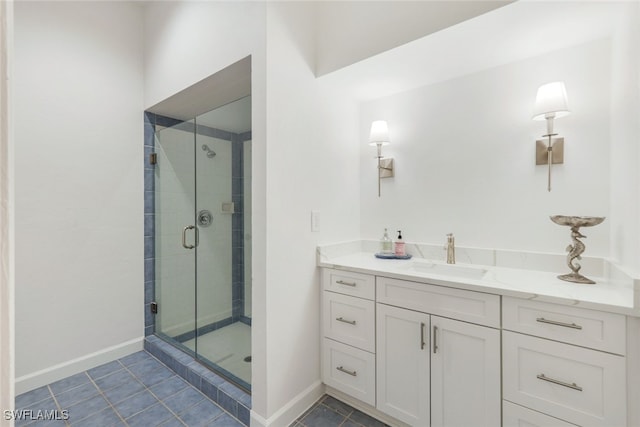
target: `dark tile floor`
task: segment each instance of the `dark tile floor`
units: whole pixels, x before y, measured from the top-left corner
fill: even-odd
[[[325,395],[316,403],[292,424],[288,427],[384,427],[388,427],[386,424],[367,415],[356,409],[330,396]]]
[[[15,427],[43,425],[49,427],[66,426],[79,427],[142,426],[146,427],[157,426],[169,427],[182,426],[242,427],[242,424],[148,353],[141,351],[120,359],[17,396],[16,407],[21,419],[16,420]]]

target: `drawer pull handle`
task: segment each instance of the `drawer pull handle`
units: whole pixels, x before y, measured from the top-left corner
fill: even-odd
[[[581,330],[582,328],[583,327],[574,323],[568,323],[551,320],[546,319],[541,317],[536,319],[537,322],[550,324],[554,325],[559,326],[576,329]]]
[[[335,282],[338,284],[354,287],[358,286],[357,285],[357,283],[353,282],[348,282],[341,280],[339,280]]]
[[[344,317],[338,317],[340,318],[336,318],[335,320],[340,322],[347,323],[352,325],[356,325],[356,321],[354,320],[349,320],[342,318]]]
[[[434,354],[437,353],[438,348],[437,341],[437,335],[438,327],[434,325],[433,328],[433,352]]]
[[[355,377],[356,375],[357,377],[357,372],[355,371],[351,371],[344,368],[342,367],[344,366],[339,366],[335,369],[342,372]]]
[[[425,345],[425,323],[421,322],[420,327],[421,325],[421,350],[424,349]]]
[[[569,383],[547,377],[543,374],[536,375],[538,379],[546,381],[569,388],[579,391],[583,391],[583,388],[579,386],[574,383]]]

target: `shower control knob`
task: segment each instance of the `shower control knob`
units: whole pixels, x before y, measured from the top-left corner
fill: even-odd
[[[212,224],[213,216],[209,210],[202,210],[198,213],[197,217],[198,225],[202,226],[203,227],[207,227],[211,225]]]

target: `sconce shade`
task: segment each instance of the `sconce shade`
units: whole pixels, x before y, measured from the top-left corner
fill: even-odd
[[[545,120],[546,116],[554,114],[555,119],[568,115],[570,112],[568,108],[567,96],[565,86],[562,81],[549,83],[541,86],[540,87],[537,92],[536,101],[533,116],[533,120]]]
[[[389,144],[390,140],[389,136],[388,125],[386,121],[382,120],[372,122],[369,140],[369,144],[373,146],[376,145],[385,145]]]

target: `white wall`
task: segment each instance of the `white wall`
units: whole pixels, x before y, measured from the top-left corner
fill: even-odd
[[[16,379],[19,393],[96,365],[140,348],[143,334],[143,245],[142,74],[141,13],[138,6],[130,3],[20,2],[15,4],[15,76],[14,89],[16,208]]]
[[[361,128],[362,152],[362,233],[364,238],[379,238],[384,227],[394,230],[402,229],[408,241],[445,244],[445,233],[452,232],[456,235],[456,243],[463,246],[510,249],[563,253],[569,238],[568,230],[551,223],[549,216],[554,214],[609,216],[609,180],[611,68],[611,39],[601,39],[417,89],[363,104]],[[535,140],[546,131],[545,123],[531,120],[536,91],[541,84],[560,79],[566,84],[572,115],[556,120],[556,131],[565,137],[565,163],[554,167],[552,173],[552,192],[547,192],[546,167],[535,165]],[[375,149],[365,144],[371,120],[388,119],[392,142],[382,153],[396,159],[396,178],[382,180],[382,198],[377,197]],[[590,256],[607,256],[609,252],[609,222],[583,232],[588,236],[587,246]]]
[[[518,2],[334,73],[332,80],[350,81],[351,91],[364,100],[362,107],[360,130],[362,182],[362,236],[378,240],[384,227],[403,229],[406,240],[442,244],[446,232],[455,232],[458,245],[564,253],[568,234],[547,219],[552,214],[608,216],[604,224],[586,231],[588,256],[610,257],[637,273],[640,248],[638,210],[639,112],[639,15],[637,2],[619,3]],[[565,139],[565,164],[553,166],[553,192],[546,193],[546,168],[533,165],[533,140],[544,132],[544,124],[530,120],[538,84],[558,79],[566,82],[572,115],[556,120],[556,129]],[[383,149],[385,155],[396,159],[396,177],[382,182],[382,198],[376,198],[375,149],[366,145],[371,119],[388,119],[393,143]],[[432,62],[443,49],[458,53],[445,60]],[[374,78],[378,84],[354,78],[357,74]],[[550,17],[540,26],[541,15]],[[376,74],[387,69],[386,77]]]
[[[612,41],[613,45],[611,60],[612,71],[611,80],[611,129],[610,133],[611,149],[611,189],[610,202],[611,208],[610,225],[611,257],[640,275],[640,176],[637,171],[640,160],[640,149],[638,145],[640,137],[640,5],[637,1],[626,4],[627,10],[622,14]]]
[[[145,106],[150,107],[174,94],[249,55],[258,55],[253,64],[261,64],[260,51],[264,51],[264,5],[260,3],[223,1],[219,2],[186,1],[146,2],[144,23],[145,39],[144,61],[145,67]]]
[[[13,2],[0,2],[0,9],[0,267],[0,407],[8,410],[14,408],[14,396],[15,392],[14,381],[15,374],[14,331],[14,311],[15,307],[14,294],[15,290],[14,271],[14,197],[13,128],[11,124],[12,110],[12,92],[11,85],[13,81],[12,71],[13,41]],[[0,425],[13,426],[13,420],[6,420],[3,418]]]
[[[287,407],[294,408],[318,391],[320,372],[320,327],[319,322],[320,286],[315,257],[317,244],[359,238],[359,212],[357,196],[359,189],[357,132],[358,128],[357,103],[345,98],[341,87],[329,85],[314,76],[313,50],[314,46],[314,4],[295,3],[269,3],[267,11],[267,189],[267,307],[266,314],[267,334],[268,416],[275,425],[283,425],[293,413],[287,413]],[[320,211],[320,232],[312,233],[310,229],[311,210]],[[257,300],[254,290],[254,307]]]

